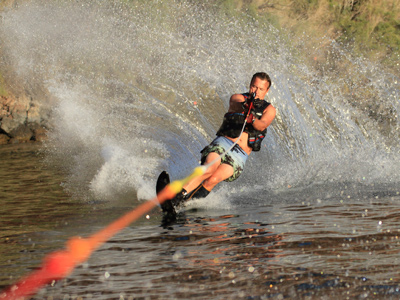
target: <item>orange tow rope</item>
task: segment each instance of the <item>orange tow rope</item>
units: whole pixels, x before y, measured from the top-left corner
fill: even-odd
[[[208,167],[203,166],[199,166],[187,177],[181,180],[177,180],[169,184],[154,198],[145,202],[112,223],[100,231],[85,239],[77,237],[71,238],[66,245],[66,249],[51,253],[45,257],[41,267],[4,291],[0,293],[0,299],[13,300],[22,299],[34,294],[43,286],[53,281],[62,279],[71,274],[75,267],[88,259],[92,253],[109,239],[120,231],[152,209],[160,203],[172,198],[182,190],[183,185],[192,179],[203,174]]]

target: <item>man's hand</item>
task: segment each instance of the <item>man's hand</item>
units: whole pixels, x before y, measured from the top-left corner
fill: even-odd
[[[249,98],[248,98],[243,102],[242,106],[244,110],[245,114],[247,114],[250,109],[251,109],[254,104],[253,103],[255,99],[255,93],[254,93],[252,94],[251,94]]]
[[[248,99],[246,100],[242,103],[242,107],[244,111],[245,114],[247,114],[249,110],[250,106],[250,103],[248,103]]]
[[[244,110],[244,113],[247,114],[249,110],[253,107],[253,98],[248,98],[243,102],[242,106]]]

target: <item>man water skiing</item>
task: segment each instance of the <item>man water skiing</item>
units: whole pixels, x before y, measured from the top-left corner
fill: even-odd
[[[173,199],[168,200],[161,204],[162,210],[169,219],[175,218],[176,214],[175,207],[191,199],[202,198],[206,197],[215,186],[222,181],[230,182],[236,180],[242,172],[249,154],[253,151],[259,151],[262,141],[266,134],[267,128],[275,118],[276,110],[271,104],[264,99],[271,86],[271,80],[268,74],[260,72],[253,75],[250,83],[249,92],[241,94],[235,94],[230,97],[228,112],[224,116],[223,122],[217,133],[217,137],[210,144],[201,151],[201,161],[202,165],[206,165],[216,160],[202,175],[193,179],[184,186],[182,192],[178,193]],[[236,145],[222,157],[219,157],[234,144]],[[246,124],[242,134],[241,134],[245,122]]]

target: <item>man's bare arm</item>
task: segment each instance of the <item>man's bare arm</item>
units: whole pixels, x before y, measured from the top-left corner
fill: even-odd
[[[253,127],[257,130],[262,131],[268,127],[272,122],[274,119],[276,115],[276,109],[270,104],[264,111],[262,116],[260,119],[256,119],[253,124]]]
[[[233,94],[230,99],[228,112],[242,112],[243,110],[242,105],[245,100],[244,96],[241,94]]]

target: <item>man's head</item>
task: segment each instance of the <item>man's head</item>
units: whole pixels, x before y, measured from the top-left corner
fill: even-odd
[[[256,98],[260,99],[264,99],[264,98],[268,91],[272,83],[270,78],[269,75],[264,72],[258,72],[253,75],[250,85],[250,89],[249,92],[252,93],[256,93]]]

